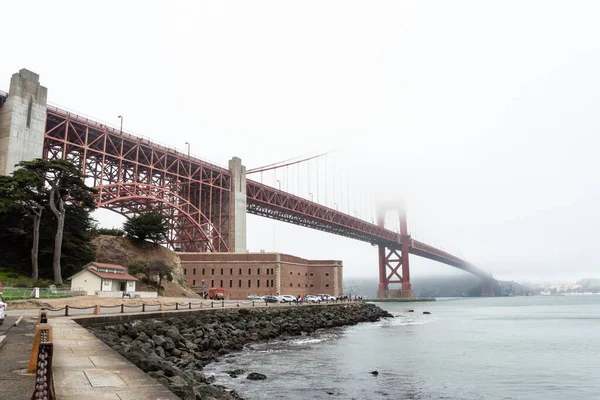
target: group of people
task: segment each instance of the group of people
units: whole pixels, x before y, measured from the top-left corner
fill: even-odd
[[[336,303],[341,302],[339,303],[358,301],[360,301],[364,298],[361,296],[356,296],[352,297],[352,296],[345,295],[345,296],[338,297],[332,302]],[[296,305],[300,305],[305,302],[305,300],[306,296],[302,296],[298,295],[296,299]]]

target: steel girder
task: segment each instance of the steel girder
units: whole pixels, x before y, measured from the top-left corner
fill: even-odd
[[[257,182],[247,180],[247,209],[248,213],[262,216],[343,236],[388,248],[391,251],[402,250],[402,235],[374,224],[369,223],[341,212]],[[493,279],[490,275],[459,258],[448,253],[406,236],[406,240],[408,243],[409,253],[459,268],[483,278]]]
[[[47,159],[66,159],[78,166],[86,177],[86,183],[100,191],[96,196],[98,206],[110,209],[124,215],[131,215],[150,209],[162,211],[169,218],[170,227],[166,243],[172,248],[184,251],[229,251],[229,208],[231,177],[228,170],[188,156],[145,139],[128,134],[54,107],[48,106],[43,155]]]
[[[400,242],[399,234],[388,230],[341,212],[296,196],[247,179],[247,209],[249,213],[271,218],[332,233],[367,242],[374,245],[383,242],[392,246],[398,246]]]

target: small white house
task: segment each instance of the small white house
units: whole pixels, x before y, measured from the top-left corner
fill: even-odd
[[[82,270],[67,279],[71,281],[71,290],[79,290],[86,291],[88,295],[95,295],[99,292],[134,292],[138,279],[128,273],[128,269],[120,265],[92,262],[84,266]]]

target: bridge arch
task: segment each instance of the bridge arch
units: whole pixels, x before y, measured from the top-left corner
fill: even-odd
[[[97,186],[96,203],[98,207],[111,210],[127,217],[149,210],[155,210],[159,211],[168,217],[169,227],[166,243],[170,248],[184,251],[195,252],[216,251],[227,246],[220,233],[203,213],[193,204],[183,196],[164,187],[138,182],[118,183]]]

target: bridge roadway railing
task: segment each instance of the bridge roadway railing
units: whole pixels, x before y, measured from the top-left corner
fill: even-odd
[[[249,213],[303,226],[367,242],[373,245],[383,245],[391,249],[401,250],[401,235],[397,233],[330,208],[294,195],[251,180],[247,180],[247,209]],[[422,257],[447,264],[474,274],[485,279],[493,279],[490,275],[462,259],[451,254],[411,238],[409,244],[409,253]]]
[[[47,113],[51,113],[85,125],[100,131],[106,131],[112,135],[117,135],[130,140],[153,146],[155,149],[167,152],[177,156],[183,159],[190,160],[195,163],[201,164],[205,167],[209,167],[218,171],[228,173],[228,169],[215,162],[190,154],[189,156],[184,152],[171,145],[163,143],[155,139],[139,134],[134,134],[126,132],[100,119],[87,116],[83,113],[71,111],[62,106],[58,106],[47,104]]]

